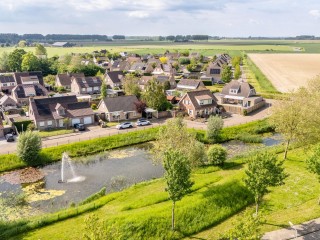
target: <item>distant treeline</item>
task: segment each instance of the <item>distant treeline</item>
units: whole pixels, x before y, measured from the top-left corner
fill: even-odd
[[[174,41],[179,42],[196,41],[207,41],[209,40],[209,36],[207,35],[179,35],[173,36],[175,35],[171,35],[167,36],[159,36],[159,40],[162,41]]]
[[[0,33],[0,43],[6,43],[15,44],[19,42],[20,40],[24,40],[28,42],[46,42],[67,41],[112,41],[111,36],[109,39],[107,35],[82,35],[60,34],[50,34],[46,35],[38,34],[25,34],[21,35],[8,33]],[[119,35],[115,35],[115,39],[120,36]]]

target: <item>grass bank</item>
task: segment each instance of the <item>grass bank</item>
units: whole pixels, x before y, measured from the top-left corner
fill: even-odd
[[[269,80],[261,71],[250,58],[250,57],[246,56],[243,60],[243,65],[247,80],[250,83],[255,87],[257,92],[261,93],[262,96],[266,98],[276,98],[281,94],[272,84]]]
[[[52,147],[41,149],[40,156],[41,161],[35,162],[35,165],[44,165],[61,160],[62,152],[68,152],[71,157],[77,157],[90,155],[109,150],[155,140],[159,127],[156,127],[115,135],[89,140]],[[268,132],[273,132],[274,130],[268,123],[267,119],[264,119],[236,126],[228,127],[222,129],[219,142],[225,142],[230,140],[239,139],[240,136],[245,134],[246,138],[242,138],[239,140],[248,140],[248,142],[256,141],[260,141],[256,134],[262,134]],[[0,156],[0,173],[3,172],[25,167],[27,166],[25,162],[21,161],[16,154],[5,154]],[[189,130],[195,133],[198,140],[204,143],[210,143],[206,138],[206,131],[191,129]]]
[[[53,129],[55,130],[40,131],[38,132],[41,138],[43,138],[55,136],[66,134],[69,134],[75,131],[72,129]]]

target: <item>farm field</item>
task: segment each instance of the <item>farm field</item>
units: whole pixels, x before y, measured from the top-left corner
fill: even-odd
[[[320,54],[247,54],[250,58],[257,66],[268,79],[277,90],[284,93],[289,92],[298,88],[302,86],[305,86],[308,80],[313,78],[318,75],[320,75]]]

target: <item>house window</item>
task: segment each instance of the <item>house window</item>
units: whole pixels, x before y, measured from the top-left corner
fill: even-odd
[[[93,91],[92,90],[92,87],[88,87],[87,90],[89,92]]]
[[[136,117],[137,113],[136,115],[136,112],[133,112],[133,117]]]
[[[205,104],[204,103],[204,101],[202,100],[198,103],[201,105]]]
[[[8,85],[5,83],[3,83],[3,86],[6,87]]]
[[[47,126],[52,126],[52,121],[47,121]]]
[[[82,88],[82,91],[86,91],[86,88]]]
[[[46,126],[45,125],[45,123],[46,122],[43,121],[39,122],[39,126],[42,127]]]
[[[94,87],[94,90],[99,90],[99,87]]]
[[[193,115],[193,110],[190,110],[189,108],[189,115]]]
[[[230,89],[229,92],[231,94],[237,94],[238,93],[238,89]]]

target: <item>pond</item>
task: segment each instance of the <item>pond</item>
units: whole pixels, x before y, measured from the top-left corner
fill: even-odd
[[[163,176],[164,171],[161,165],[155,165],[148,150],[149,145],[145,145],[137,147],[130,147],[118,150],[115,150],[91,156],[87,158],[77,159],[79,161],[72,161],[72,166],[77,175],[85,177],[84,181],[78,182],[70,182],[58,183],[61,178],[61,161],[38,169],[44,176],[43,180],[36,183],[26,185],[8,181],[4,176],[0,176],[0,192],[1,196],[0,209],[1,214],[0,220],[11,220],[33,215],[37,215],[48,212],[52,212],[62,208],[70,206],[73,203],[77,203],[97,192],[103,187],[107,187],[107,192],[112,192],[121,190],[136,183],[157,178]],[[71,170],[69,166],[65,166],[65,174],[66,179],[71,178]]]
[[[37,169],[26,169],[14,171],[0,176],[0,220],[14,220],[55,211],[68,207],[73,203],[77,204],[85,199],[89,196],[99,191],[102,187],[106,187],[108,193],[121,190],[130,186],[136,183],[162,177],[164,172],[161,165],[155,165],[152,160],[152,156],[149,150],[152,146],[152,143],[148,143],[110,151],[86,157],[75,159],[78,161],[71,161],[73,170],[67,163],[64,163],[64,183],[58,183],[62,179],[61,172],[63,160]],[[247,144],[240,141],[232,141],[222,144],[227,149],[229,157],[268,146],[276,145],[282,142],[281,135],[274,135],[263,139],[263,143],[259,144]],[[24,184],[20,182],[23,178],[27,183],[30,175],[42,180],[29,184]],[[72,170],[76,173],[78,181],[73,181]]]

